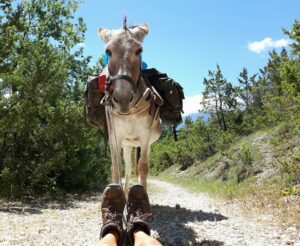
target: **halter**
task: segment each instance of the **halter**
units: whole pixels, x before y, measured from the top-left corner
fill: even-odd
[[[133,94],[137,92],[141,76],[141,67],[143,63],[142,60],[141,56],[140,59],[140,66],[139,76],[137,81],[135,81],[130,77],[124,74],[111,76],[110,73],[108,76],[105,83],[105,95],[100,104],[107,105],[110,100],[110,89],[113,83],[113,81],[120,79],[127,81],[131,86],[133,90]],[[127,16],[124,16],[123,23],[123,30],[128,31],[132,36],[132,34],[127,26]]]
[[[138,85],[140,78],[140,74],[139,72],[139,77],[136,83],[131,77],[130,77],[126,75],[120,75],[110,76],[109,74],[109,78],[108,76],[105,91],[109,90],[110,86],[112,85],[113,81],[120,79],[124,80],[130,83],[130,84],[132,88],[134,93],[138,92],[137,91]]]

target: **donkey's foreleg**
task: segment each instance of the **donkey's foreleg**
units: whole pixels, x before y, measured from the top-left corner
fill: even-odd
[[[138,164],[138,170],[139,182],[144,188],[147,192],[147,179],[149,168],[149,151],[150,147],[148,144],[144,147],[145,148],[141,147],[141,155]]]
[[[117,183],[121,183],[121,172],[122,174],[121,165],[121,146],[119,143],[122,141],[116,141],[111,145],[111,149],[112,167],[112,178],[113,182]]]
[[[124,191],[126,199],[128,198],[128,192],[129,188],[130,180],[132,169],[132,162],[131,158],[132,148],[131,146],[123,146],[123,155],[125,163],[125,180]]]

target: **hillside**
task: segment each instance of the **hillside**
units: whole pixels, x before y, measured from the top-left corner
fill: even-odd
[[[247,213],[251,210],[257,211],[257,209],[264,213],[270,214],[274,214],[283,225],[287,224],[300,222],[300,157],[300,136],[296,131],[292,124],[281,124],[280,126],[265,130],[261,130],[237,141],[233,143],[227,150],[219,152],[204,161],[197,161],[192,165],[185,169],[185,164],[177,164],[173,165],[160,174],[160,177],[179,184],[197,192],[206,192],[220,198],[227,200],[235,200],[242,204]]]
[[[182,172],[187,175],[198,176],[211,180],[224,181],[235,179],[239,182],[247,178],[254,177],[259,181],[268,180],[281,174],[281,173],[285,167],[285,163],[294,161],[298,161],[298,157],[300,149],[300,139],[299,135],[295,135],[290,125],[283,125],[282,126],[266,130],[262,130],[241,139],[237,142],[233,143],[228,150],[220,152],[209,158],[204,162],[199,162],[190,167]]]

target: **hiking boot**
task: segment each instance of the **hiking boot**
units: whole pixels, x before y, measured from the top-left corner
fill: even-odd
[[[116,184],[109,184],[105,189],[102,196],[101,208],[102,216],[102,221],[103,223],[100,234],[100,239],[109,233],[113,233],[118,235],[118,240],[117,244],[122,245],[124,234],[122,219],[123,219],[123,212],[126,202],[124,193],[120,185]]]
[[[128,193],[127,214],[127,243],[129,243],[129,245],[134,245],[134,234],[135,230],[141,230],[147,234],[150,235],[150,228],[148,222],[151,221],[152,217],[152,213],[150,213],[150,205],[149,201],[148,196],[143,186],[139,185],[135,185],[130,188]]]

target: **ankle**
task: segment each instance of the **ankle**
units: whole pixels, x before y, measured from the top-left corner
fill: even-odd
[[[103,238],[109,238],[110,240],[114,239],[116,243],[117,244],[120,238],[118,233],[117,230],[112,229],[104,235]]]
[[[115,230],[111,230],[113,231],[109,233],[113,235],[115,235],[113,236],[115,237],[117,244],[120,238],[118,232]]]
[[[110,232],[106,234],[95,246],[115,246],[119,245],[117,243],[117,238],[115,234]]]

